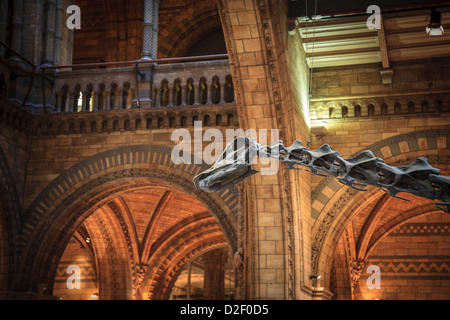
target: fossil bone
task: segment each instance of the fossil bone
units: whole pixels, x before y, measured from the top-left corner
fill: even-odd
[[[383,159],[376,157],[370,150],[366,150],[351,158],[343,158],[326,143],[316,150],[308,150],[308,147],[303,146],[301,141],[297,140],[289,147],[285,147],[283,142],[279,140],[269,146],[261,146],[253,139],[244,136],[237,138],[228,144],[225,150],[212,167],[196,176],[193,181],[195,188],[209,192],[214,192],[238,183],[259,171],[252,169],[252,161],[256,156],[276,158],[282,163],[286,164],[288,169],[299,169],[295,166],[306,167],[309,172],[322,176],[331,175],[341,183],[361,191],[366,191],[365,187],[369,185],[378,187],[391,196],[405,200],[407,200],[396,195],[401,192],[409,193],[425,198],[441,201],[434,203],[438,208],[450,214],[450,177],[440,176],[440,170],[433,167],[428,163],[428,159],[424,157],[418,157],[411,164],[397,167],[385,164]]]

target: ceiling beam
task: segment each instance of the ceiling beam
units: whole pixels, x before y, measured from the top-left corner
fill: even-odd
[[[385,33],[384,26],[384,22],[382,16],[379,18],[381,19],[380,24],[380,29],[377,29],[380,50],[383,70],[384,69],[389,69],[390,67],[390,63],[389,59],[388,50],[386,43]]]
[[[315,15],[330,16],[346,15],[365,14],[369,6],[374,4],[378,5],[382,12],[389,12],[403,10],[415,10],[436,7],[450,6],[450,1],[411,0],[377,0],[376,3],[372,0],[348,0],[344,1],[328,0],[290,0],[288,3],[288,17],[311,17]]]

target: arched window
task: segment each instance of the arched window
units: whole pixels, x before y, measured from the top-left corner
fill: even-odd
[[[415,103],[411,101],[409,103],[408,101],[407,108],[409,114],[415,113]]]
[[[348,108],[347,106],[343,106],[342,109],[342,117],[344,118],[348,117]]]
[[[381,114],[383,115],[387,115],[388,113],[388,107],[386,103],[383,103],[381,106]]]
[[[371,104],[369,104],[368,107],[368,116],[374,116],[375,114],[375,109],[373,105]]]
[[[401,104],[398,102],[397,101],[394,105],[394,114],[399,115],[397,114],[401,114]]]
[[[329,110],[329,118],[334,118],[335,116],[335,109],[332,107],[330,107]]]
[[[354,111],[355,118],[356,117],[360,117],[361,115],[361,106],[357,105],[356,104]]]
[[[203,125],[205,126],[209,126],[210,124],[210,117],[209,115],[205,115],[204,118]]]

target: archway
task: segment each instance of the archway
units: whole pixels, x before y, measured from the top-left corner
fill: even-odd
[[[179,272],[191,259],[193,254],[200,254],[218,246],[225,246],[231,255],[231,249],[223,232],[218,224],[202,203],[190,195],[168,187],[151,186],[132,189],[118,194],[110,201],[93,212],[76,231],[64,253],[59,264],[54,286],[53,295],[66,299],[100,299],[166,299],[170,294],[171,288]],[[79,267],[78,287],[74,288],[74,279],[70,272],[74,268]]]
[[[171,162],[171,148],[151,146],[130,146],[113,149],[88,158],[62,173],[42,191],[26,212],[27,229],[22,234],[25,245],[22,252],[22,269],[20,283],[24,290],[36,290],[38,283],[43,283],[52,289],[58,263],[70,239],[77,229],[93,214],[117,201],[117,197],[146,189],[165,189],[185,194],[197,200],[210,214],[222,236],[226,243],[235,251],[237,246],[236,227],[239,210],[237,191],[233,188],[214,194],[201,193],[192,185],[192,178],[199,172],[206,169],[207,165],[186,164],[176,165]],[[129,288],[127,293],[121,293],[129,297]],[[110,221],[113,215],[109,213]],[[120,225],[116,218],[115,223]]]
[[[340,280],[332,278],[331,268],[338,268],[345,264],[350,265],[350,276],[343,275],[341,281],[351,282],[355,283],[359,278],[366,259],[375,246],[390,233],[383,232],[387,227],[390,231],[420,214],[436,212],[436,208],[431,200],[407,194],[398,195],[411,201],[406,201],[390,197],[378,188],[370,187],[368,191],[361,192],[342,185],[330,177],[322,180],[312,193],[312,216],[316,221],[312,229],[313,238],[312,257],[312,265],[313,273],[323,275],[322,285],[329,288],[331,282]],[[387,164],[398,166],[408,164],[420,156],[427,157],[431,165],[440,169],[442,175],[448,175],[448,154],[440,151],[447,148],[450,137],[450,130],[425,130],[398,135],[375,143],[365,148],[372,151],[375,155],[384,159]],[[347,292],[342,295],[348,298],[351,292]],[[341,240],[341,248],[337,247]],[[347,277],[353,277],[353,279],[343,279]],[[333,260],[337,263],[333,267]],[[343,247],[347,248],[345,253]]]
[[[217,247],[199,255],[190,261],[177,278],[173,286],[170,296],[170,300],[195,300],[228,299],[233,300],[236,294],[235,282],[236,280],[232,257],[227,247]]]

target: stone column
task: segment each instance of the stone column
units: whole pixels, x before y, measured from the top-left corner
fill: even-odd
[[[174,104],[174,91],[173,86],[169,86],[168,88],[169,94],[169,99],[168,106],[173,106]]]
[[[104,110],[108,110],[113,109],[110,104],[111,102],[111,94],[110,90],[106,90],[105,93],[105,103],[103,107],[104,107]]]
[[[205,104],[212,104],[213,100],[213,95],[214,89],[213,91],[214,80],[212,80],[210,84],[204,83],[208,86],[206,87],[207,93],[207,103]]]
[[[217,3],[230,56],[230,61],[235,79],[236,105],[239,112],[238,124],[244,131],[249,129],[264,130],[279,129],[279,139],[288,145],[296,140],[307,141],[309,137],[308,117],[308,70],[304,51],[302,51],[300,34],[290,35],[274,30],[286,20],[286,12],[282,10],[272,10],[273,1],[218,0]],[[311,273],[312,240],[311,195],[311,177],[303,170],[283,170],[280,166],[280,170],[271,170],[265,167],[266,173],[257,174],[247,179],[245,185],[240,190],[242,199],[245,199],[244,212],[238,219],[242,219],[245,232],[240,232],[239,241],[245,249],[246,264],[242,277],[238,277],[238,296],[247,299],[311,299],[308,289],[309,281],[308,277]],[[242,41],[260,43],[249,53],[237,49]],[[242,30],[252,30],[250,39]],[[254,168],[259,171],[263,166],[258,163]],[[298,108],[304,112],[298,113],[292,108]],[[260,85],[248,86],[249,81]]]
[[[216,250],[205,253],[203,257],[204,267],[204,275],[203,298],[206,300],[223,300],[225,295],[225,286],[224,282],[225,276],[225,265],[227,258],[227,256],[225,252],[221,250]]]
[[[199,105],[200,103],[200,98],[199,100],[200,92],[200,85],[198,83],[194,83],[193,85],[194,89],[193,88],[194,98],[194,105]]]
[[[183,85],[182,87],[180,83],[181,97],[181,106],[183,106],[187,105],[187,84],[183,89]]]
[[[60,59],[61,44],[62,36],[62,19],[63,11],[62,0],[56,0],[55,24],[54,41],[54,51],[53,56],[54,64],[58,66]]]
[[[52,65],[54,62],[54,50],[55,30],[56,8],[56,4],[55,0],[46,0],[46,27],[44,32],[45,46],[44,56],[42,61],[44,65]]]
[[[161,92],[162,88],[155,88],[154,97],[153,106],[156,107],[160,107],[161,105]]]
[[[154,5],[153,0],[144,0],[144,10],[143,33],[143,42],[142,59],[151,59],[152,57],[153,34],[153,29]]]
[[[70,92],[68,95],[68,108],[65,110],[68,110],[68,112],[72,112],[76,111],[76,105],[75,101],[76,93],[74,92]]]
[[[225,103],[225,96],[226,92],[225,89],[226,83],[222,83],[221,85],[220,83],[220,102],[218,103],[222,104]]]
[[[159,0],[153,0],[153,15],[152,34],[153,32],[152,39],[152,58],[155,59],[157,58],[157,53],[158,33],[158,22],[159,4]]]
[[[0,40],[4,43],[6,43],[7,28],[7,24],[8,18],[7,20],[8,6],[8,0],[0,0]],[[6,48],[0,45],[0,56],[4,56],[6,52]]]
[[[94,89],[91,95],[92,103],[93,107],[92,111],[98,111],[99,95],[99,91]]]

